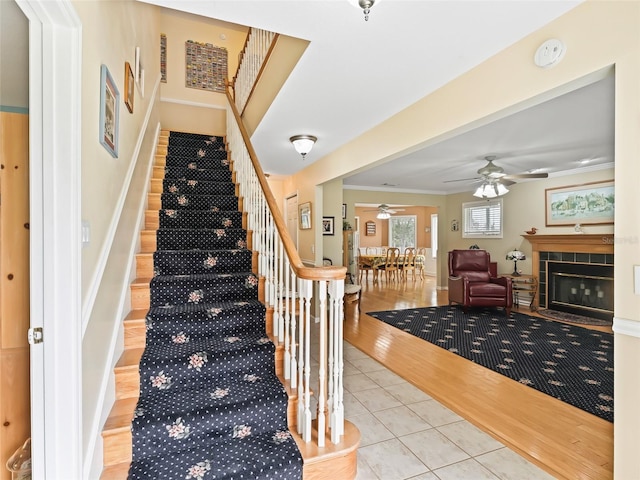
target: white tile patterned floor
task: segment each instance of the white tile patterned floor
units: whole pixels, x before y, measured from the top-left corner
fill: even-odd
[[[345,418],[357,426],[361,434],[361,445],[358,451],[358,471],[357,480],[553,480],[553,477],[477,428],[350,344],[344,343],[344,386]]]

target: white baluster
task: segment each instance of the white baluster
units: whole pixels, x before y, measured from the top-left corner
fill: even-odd
[[[317,420],[318,442],[318,447],[324,447],[325,443],[326,427],[326,417],[325,413],[326,403],[326,367],[327,361],[326,357],[327,341],[327,281],[318,281],[319,315],[320,319],[318,344],[319,342],[318,389],[318,405]]]
[[[284,330],[285,334],[284,341],[284,377],[287,381],[291,379],[291,356],[290,335],[292,327],[290,304],[291,293],[290,290],[290,262],[288,257],[283,252],[283,258],[284,264],[283,268],[284,282],[284,290],[281,294],[281,302],[284,301]],[[295,388],[292,381],[291,383],[292,388]]]
[[[343,370],[344,366],[343,351],[343,330],[344,310],[343,306],[344,290],[344,280],[335,280],[330,282],[330,294],[333,301],[332,309],[330,334],[333,338],[332,346],[333,370],[329,373],[332,377],[332,386],[333,390],[332,395],[330,420],[331,432],[331,441],[335,444],[340,442],[340,438],[344,433],[344,410],[343,387]]]
[[[311,421],[312,417],[310,407],[310,375],[311,371],[310,360],[310,331],[311,305],[313,286],[312,280],[305,280],[301,279],[299,282],[301,301],[304,313],[300,320],[301,327],[304,326],[301,330],[304,335],[300,342],[304,344],[304,363],[300,366],[304,368],[303,387],[303,411],[301,417],[297,420],[302,423],[302,439],[306,442],[311,441]],[[301,355],[303,354],[301,346]]]
[[[292,311],[291,314],[291,386],[292,390],[296,389],[298,385],[298,357],[296,352],[297,348],[296,333],[296,319],[300,316],[296,317],[297,293],[297,279],[294,271],[290,271],[291,279],[291,292],[290,303]]]

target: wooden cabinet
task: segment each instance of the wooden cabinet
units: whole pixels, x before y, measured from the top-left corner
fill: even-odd
[[[514,307],[518,309],[520,304],[528,304],[530,309],[534,311],[538,309],[537,303],[538,285],[537,277],[533,275],[522,274],[519,276],[515,276],[512,274],[502,274],[499,276],[509,277],[512,279],[513,301]]]
[[[352,277],[347,280],[353,280],[354,282],[357,277],[357,270],[355,249],[354,238],[354,230],[343,230],[343,256],[342,265],[347,267],[347,277]]]
[[[29,314],[29,227],[28,118],[26,114],[0,112],[0,193],[2,202],[0,206],[0,417],[3,425],[0,431],[0,480],[11,480],[11,474],[5,467],[7,460],[25,441],[30,435],[30,391],[29,346],[27,342],[27,333],[30,321]]]

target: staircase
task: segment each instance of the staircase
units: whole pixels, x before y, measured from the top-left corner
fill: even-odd
[[[283,347],[266,332],[272,332],[273,311],[264,305],[264,284],[257,274],[257,259],[252,250],[252,234],[248,231],[223,138],[164,131],[159,141],[149,196],[145,230],[141,234],[141,252],[137,255],[136,279],[131,286],[132,311],[125,320],[125,350],[116,367],[116,401],[103,430],[104,454],[102,479],[169,479],[302,478],[354,478],[359,435],[354,426],[346,422],[343,442],[322,447],[303,441],[296,432],[296,398],[282,377]]]

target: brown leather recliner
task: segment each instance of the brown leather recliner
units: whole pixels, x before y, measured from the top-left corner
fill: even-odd
[[[448,284],[449,304],[457,303],[461,305],[465,314],[469,307],[504,307],[507,316],[510,315],[513,302],[511,277],[492,277],[490,271],[490,255],[486,250],[453,250],[448,253],[448,263],[449,271]]]

